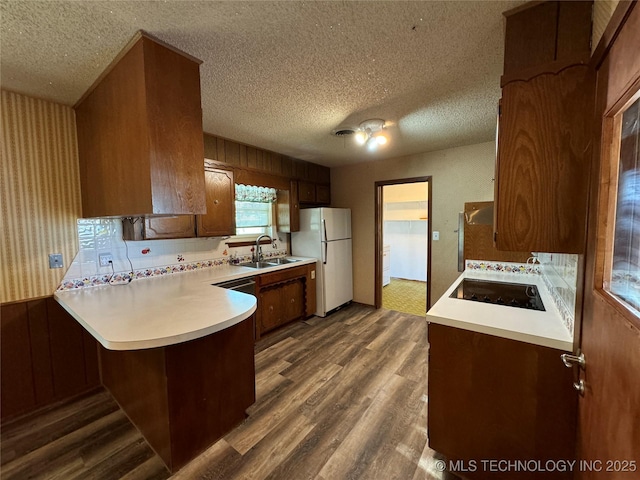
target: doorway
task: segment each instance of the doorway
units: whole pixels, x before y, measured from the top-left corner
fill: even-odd
[[[375,182],[375,308],[385,308],[424,316],[430,304],[431,278],[431,199],[432,193],[431,176]]]

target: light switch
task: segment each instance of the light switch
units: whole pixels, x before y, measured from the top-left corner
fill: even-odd
[[[439,241],[439,231],[433,231],[432,233],[432,237],[433,241]]]
[[[54,254],[49,254],[49,268],[51,269],[58,268],[62,268],[63,266],[63,257],[61,253],[56,253]]]

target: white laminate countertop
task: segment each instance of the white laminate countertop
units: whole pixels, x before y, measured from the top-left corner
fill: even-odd
[[[449,288],[427,313],[427,321],[434,323],[492,335],[500,337],[558,349],[572,352],[573,340],[562,319],[540,275],[524,275],[508,273],[482,272],[466,270]],[[512,283],[536,285],[539,292],[546,311],[538,311],[501,305],[488,304],[449,297],[463,278],[469,278]]]
[[[228,265],[137,280],[125,285],[108,285],[55,292],[54,297],[73,317],[108,350],[132,350],[167,346],[203,337],[234,325],[251,316],[256,309],[256,296],[214,286],[213,284],[307,264],[315,263],[316,259],[296,257],[301,261],[289,264],[260,269]]]

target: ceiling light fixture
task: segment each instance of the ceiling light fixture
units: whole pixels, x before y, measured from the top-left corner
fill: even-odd
[[[369,151],[375,151],[380,146],[384,145],[389,142],[387,136],[382,132],[385,127],[385,121],[381,119],[371,119],[361,122],[356,132],[355,137],[356,142],[360,145],[365,145]]]

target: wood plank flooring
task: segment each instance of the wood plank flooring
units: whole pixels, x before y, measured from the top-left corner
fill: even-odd
[[[436,471],[435,462],[440,457],[427,447],[427,324],[423,317],[354,304],[324,319],[315,318],[292,324],[260,340],[256,345],[256,377],[257,399],[244,422],[174,475],[172,479],[310,479],[327,480],[352,479],[449,480],[457,477]],[[77,479],[163,479],[171,477],[164,466],[106,391],[97,391],[70,402],[15,421],[2,427],[0,473],[3,479],[47,478]]]

